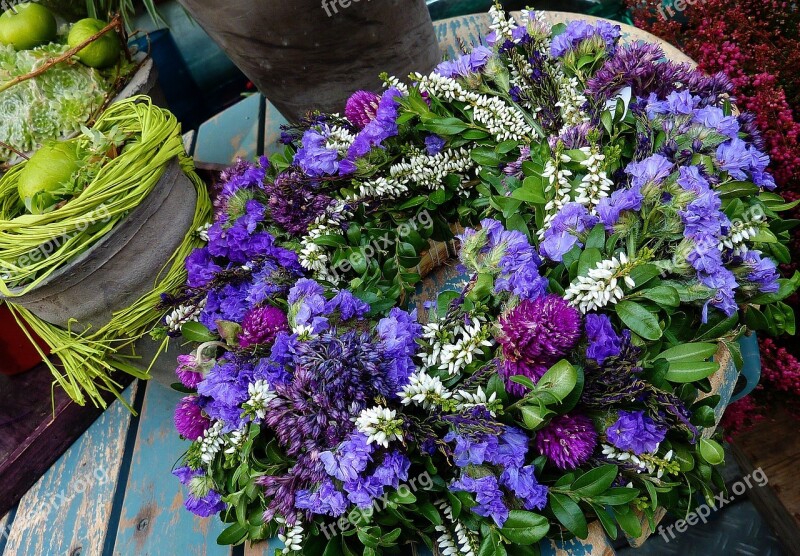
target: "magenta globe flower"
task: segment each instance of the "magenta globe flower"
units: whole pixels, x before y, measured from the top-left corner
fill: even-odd
[[[176,375],[185,388],[196,389],[198,384],[203,380],[204,376],[202,372],[199,368],[194,354],[188,355],[178,355],[178,366],[176,369]]]
[[[348,120],[359,129],[363,129],[368,124],[376,118],[381,97],[374,92],[360,90],[355,92],[347,101],[345,109],[345,114]]]
[[[535,444],[540,454],[544,455],[557,467],[562,470],[569,470],[577,468],[589,459],[598,443],[598,435],[590,418],[580,414],[556,416],[544,428],[536,433]]]
[[[195,441],[202,437],[211,424],[210,419],[204,415],[202,409],[198,403],[199,398],[196,396],[187,396],[182,399],[176,408],[174,416],[174,421],[176,429],[181,436],[190,440]]]
[[[239,337],[240,346],[244,348],[248,348],[255,345],[272,343],[279,332],[289,330],[287,315],[283,311],[275,307],[268,306],[266,307],[258,307],[250,310],[245,316],[242,323],[242,331]]]

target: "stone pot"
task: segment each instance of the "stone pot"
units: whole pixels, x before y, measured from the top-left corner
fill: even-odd
[[[177,160],[173,158],[154,189],[131,214],[94,245],[28,293],[12,299],[13,303],[24,307],[44,321],[66,329],[69,319],[75,319],[71,326],[74,331],[91,326],[92,330],[98,330],[110,321],[113,313],[129,306],[150,290],[191,228],[194,218],[197,195],[194,185],[183,172]]]
[[[440,59],[440,52],[425,0],[261,0],[230,0],[226,2],[211,2],[207,0],[178,0],[192,16],[280,112],[290,121],[296,120],[312,108],[330,112],[341,112],[349,95],[357,89],[377,90],[382,86],[378,74],[384,71],[403,79],[412,71],[429,72]]]

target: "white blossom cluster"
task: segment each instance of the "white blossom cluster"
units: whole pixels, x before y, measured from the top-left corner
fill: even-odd
[[[397,89],[405,96],[409,94],[408,86],[395,76],[388,76],[384,79],[384,83],[387,88],[391,88],[393,87]]]
[[[434,322],[426,324],[423,328],[423,338],[429,342],[430,352],[423,355],[423,360],[426,367],[433,367],[447,371],[450,376],[460,373],[463,368],[472,363],[476,353],[492,345],[489,331],[478,318],[474,317],[470,323],[459,322],[453,329],[443,329],[440,323]]]
[[[443,76],[434,72],[426,76],[418,73],[412,75],[412,79],[418,83],[420,91],[447,101],[458,101],[473,104],[480,95],[468,90],[459,84],[455,79]]]
[[[208,231],[212,225],[211,223],[207,223],[197,228],[195,232],[200,239],[205,242],[209,241]]]
[[[408,188],[394,179],[380,176],[376,178],[363,183],[359,186],[359,190],[350,198],[354,201],[358,198],[372,197],[387,198],[395,198],[406,192]]]
[[[749,248],[746,242],[753,239],[760,232],[760,225],[763,219],[763,214],[759,213],[750,214],[750,220],[745,221],[741,220],[735,220],[731,222],[731,226],[728,235],[720,239],[718,247],[720,251],[727,249],[732,249],[735,256],[741,256],[748,252]]]
[[[287,528],[286,521],[282,516],[276,516],[275,521],[283,526],[281,530],[277,535],[279,540],[284,543],[285,548],[282,554],[286,554],[288,552],[302,553],[304,538],[304,532],[298,515],[294,526]]]
[[[511,106],[498,97],[494,96],[479,95],[472,104],[474,121],[486,127],[489,132],[500,142],[508,140],[521,141],[527,137],[535,135],[534,131],[524,118],[519,110]]]
[[[397,414],[396,410],[383,407],[374,407],[363,410],[356,420],[356,427],[358,431],[368,436],[368,445],[374,442],[386,448],[390,442],[400,438],[402,421],[395,418]]]
[[[248,385],[248,400],[241,406],[247,415],[253,415],[256,419],[261,420],[265,419],[267,406],[270,401],[274,399],[276,395],[267,381],[260,379]]]
[[[495,6],[492,6],[489,11],[490,23],[490,29],[496,32],[498,37],[499,38],[513,40],[512,31],[518,27],[513,17],[507,18],[504,13]]]
[[[326,248],[315,243],[315,239],[325,235],[343,235],[340,223],[351,215],[345,210],[345,201],[339,201],[327,208],[325,214],[319,216],[309,228],[308,234],[302,238],[300,251],[298,258],[300,265],[304,268],[313,272],[316,278],[330,281],[334,279],[330,273],[329,257]]]
[[[578,307],[584,314],[610,304],[616,304],[625,296],[621,286],[623,282],[630,288],[635,288],[635,282],[628,274],[630,270],[627,257],[623,252],[616,257],[598,262],[595,268],[590,269],[587,276],[579,276],[566,290],[564,298],[570,301],[571,305]]]
[[[579,163],[586,169],[586,173],[576,188],[576,196],[575,201],[589,208],[590,213],[596,214],[596,208],[601,199],[609,196],[613,181],[609,179],[605,170],[605,155],[601,153],[598,145],[594,145],[590,147],[581,147],[579,150],[587,155],[587,159]]]
[[[437,539],[437,543],[440,549],[441,556],[452,556],[456,555],[469,556],[475,556],[479,550],[479,547],[476,536],[464,526],[462,522],[454,520],[451,508],[447,502],[440,500],[435,504],[450,523],[454,525],[453,529],[454,533],[444,524],[436,526],[435,529],[440,535]]]
[[[325,146],[327,149],[336,150],[342,157],[346,157],[349,149],[355,140],[355,136],[350,131],[343,127],[339,126],[334,126],[330,128],[327,138]]]
[[[472,160],[470,150],[462,147],[458,149],[446,149],[432,156],[422,152],[418,152],[409,158],[391,166],[389,181],[399,184],[404,190],[408,189],[407,185],[413,183],[435,190],[444,188],[443,179],[450,174],[465,174],[475,167],[476,163]]]
[[[214,460],[217,454],[223,449],[224,441],[222,437],[223,421],[215,421],[210,428],[206,430],[202,438],[198,439],[200,446],[201,459],[206,465],[210,465]]]
[[[451,398],[452,394],[444,385],[441,380],[437,377],[432,376],[423,370],[418,370],[411,375],[408,383],[398,395],[403,405],[409,405],[413,404],[428,409],[435,406],[439,406],[445,400]]]
[[[186,305],[182,304],[169,313],[165,318],[165,324],[171,332],[180,332],[182,326],[187,323],[197,321],[205,306],[207,300],[204,298],[201,302],[196,305]]]
[[[578,125],[589,120],[589,116],[582,108],[588,99],[580,92],[579,83],[577,77],[568,77],[561,74],[556,77],[558,83],[559,91],[559,100],[555,105],[560,108],[562,118],[564,122],[564,128]]]
[[[545,206],[544,225],[536,231],[539,239],[543,239],[545,231],[550,227],[550,224],[555,216],[571,199],[571,193],[572,187],[569,179],[573,175],[571,171],[565,168],[561,168],[558,162],[552,158],[546,162],[542,177],[547,179],[547,183],[545,186],[545,192],[549,193],[554,191],[554,196]],[[568,162],[572,159],[566,155],[562,155],[561,162]]]
[[[497,394],[492,392],[491,396],[487,396],[486,393],[480,385],[476,392],[472,393],[465,390],[460,390],[455,394],[454,399],[459,402],[458,410],[467,410],[478,406],[485,407],[493,417],[495,414],[495,407],[497,400]]]
[[[235,430],[226,436],[225,443],[228,447],[223,451],[227,455],[239,454],[243,445],[247,438],[247,429],[245,428]]]
[[[665,472],[664,468],[657,465],[653,458],[647,458],[644,454],[639,456],[631,452],[619,450],[612,446],[607,444],[602,444],[602,453],[606,458],[616,460],[622,462],[628,462],[637,466],[637,473],[644,473],[645,471],[651,475],[655,475],[658,479],[662,478]],[[667,462],[671,462],[674,455],[673,450],[669,450],[662,459]],[[658,449],[657,445],[652,453],[656,453]]]

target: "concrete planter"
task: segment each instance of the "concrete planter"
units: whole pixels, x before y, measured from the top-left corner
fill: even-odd
[[[97,243],[27,294],[14,298],[12,302],[26,308],[43,320],[66,329],[71,318],[77,320],[71,324],[73,330],[86,328],[99,329],[110,321],[113,313],[129,306],[153,287],[167,264],[190,230],[194,217],[197,195],[194,185],[182,171],[175,159],[168,166],[156,187],[131,214]]]
[[[402,78],[412,71],[429,72],[440,59],[440,52],[425,0],[325,0],[293,0],[289,2],[278,0],[233,0],[226,2],[210,2],[203,0],[178,0],[192,16],[281,113],[290,120],[296,120],[310,110],[341,111],[348,96],[357,89],[380,89],[379,73],[384,71]]]

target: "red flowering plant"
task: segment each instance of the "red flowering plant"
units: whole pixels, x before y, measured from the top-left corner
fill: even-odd
[[[752,124],[759,132],[758,142],[771,158],[770,169],[785,199],[790,202],[800,201],[800,72],[800,11],[797,3],[778,0],[706,0],[688,5],[679,13],[671,3],[660,0],[629,0],[636,25],[676,45],[697,61],[700,68],[707,72],[725,71],[733,85],[733,95],[739,107],[752,113]],[[777,402],[781,405],[793,404],[793,397],[786,394],[800,387],[800,351],[795,343],[786,338],[774,340],[761,340],[763,381],[750,400],[744,399],[733,405],[724,423],[731,434],[743,430],[764,414],[764,409]],[[785,272],[795,271],[798,265],[789,254],[800,252],[800,229],[796,229],[786,252],[781,252],[776,258],[783,263]],[[790,218],[800,219],[800,209],[795,205]],[[797,295],[787,301],[796,310],[798,306]]]

